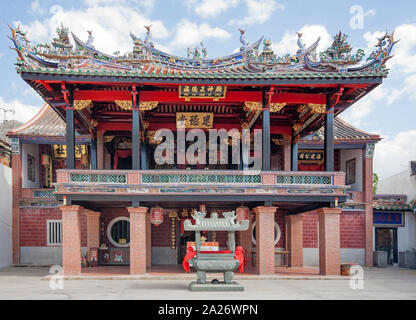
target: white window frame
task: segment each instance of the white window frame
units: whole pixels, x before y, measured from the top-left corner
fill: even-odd
[[[47,227],[47,235],[46,233],[47,241],[47,246],[60,247],[62,247],[63,237],[63,227],[62,220],[48,220],[46,221]],[[51,234],[52,230],[50,229],[52,224],[54,225],[58,225],[59,229],[59,233],[60,237],[59,241],[50,241],[51,237]],[[56,240],[57,235],[54,235]]]

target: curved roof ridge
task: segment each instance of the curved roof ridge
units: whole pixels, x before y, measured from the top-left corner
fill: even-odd
[[[8,132],[7,135],[9,135],[16,134],[25,129],[29,127],[38,121],[41,117],[48,109],[48,107],[51,107],[46,103],[44,103],[44,104],[40,109],[37,114],[34,115],[31,119],[19,126]]]
[[[367,132],[354,126],[347,122],[345,120],[338,116],[339,117],[335,117],[335,120],[337,120],[343,124],[344,125],[356,131],[361,132],[361,133],[372,137],[376,137],[380,138],[380,135]]]

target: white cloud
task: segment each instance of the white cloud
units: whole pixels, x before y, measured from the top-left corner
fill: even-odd
[[[31,4],[31,9],[33,13],[37,14],[42,15],[46,12],[45,10],[40,4],[39,0],[34,0]]]
[[[231,8],[235,8],[238,4],[240,0],[184,0],[183,5],[189,9],[193,9],[195,13],[204,18],[213,18],[226,11]]]
[[[321,39],[317,49],[317,53],[323,51],[329,47],[332,42],[332,38],[325,26],[321,25],[305,25],[299,30],[294,30],[286,31],[281,41],[273,44],[272,46],[274,51],[277,55],[291,54],[295,54],[298,49],[297,41],[298,37],[296,32],[303,33],[302,40],[306,47],[308,47],[316,41],[319,36]]]
[[[268,21],[271,17],[274,11],[279,10],[283,11],[285,8],[285,6],[279,3],[274,0],[245,0],[246,5],[247,9],[247,16],[240,19],[232,19],[229,23],[229,25],[245,26],[249,25],[258,24],[262,24]]]
[[[195,45],[202,41],[206,39],[213,39],[222,41],[230,38],[231,34],[225,30],[220,28],[213,28],[208,24],[204,23],[199,25],[190,21],[186,19],[184,19],[178,23],[175,33],[175,38],[170,42],[169,46],[175,48],[183,48]]]
[[[400,132],[392,138],[387,137],[376,145],[374,157],[374,171],[382,178],[388,177],[394,174],[404,171],[409,165],[409,161],[416,159],[416,130],[405,131]]]
[[[374,109],[379,105],[380,106],[384,105],[386,99],[389,95],[390,90],[386,89],[385,85],[381,85],[370,93],[354,104],[346,111],[342,114],[342,118],[356,127],[360,126],[364,118],[371,114]]]
[[[64,10],[61,6],[52,6],[49,11],[50,16],[42,20],[36,20],[26,25],[22,25],[23,29],[28,31],[28,37],[35,42],[50,42],[53,37],[56,37],[56,28],[60,26],[61,22],[83,40],[87,39],[87,30],[94,30],[94,45],[97,49],[105,52],[111,54],[115,51],[126,52],[132,50],[133,44],[128,34],[129,29],[138,36],[143,37],[145,33],[144,25],[148,25],[152,24],[152,34],[155,39],[163,39],[169,36],[170,32],[165,27],[162,21],[148,19],[146,15],[139,10],[134,9],[123,2],[126,0],[113,0],[109,2],[98,0],[84,0],[91,5],[89,8]],[[15,25],[21,23],[16,20]]]
[[[18,120],[22,122],[24,122],[28,121],[36,115],[36,114],[39,110],[41,106],[38,106],[28,105],[24,103],[17,99],[16,99],[9,101],[5,101],[1,96],[0,99],[0,108],[8,109],[12,109],[15,111],[15,115],[7,114],[6,120]],[[3,120],[2,116],[3,118],[2,112],[0,112],[1,116],[1,120]]]

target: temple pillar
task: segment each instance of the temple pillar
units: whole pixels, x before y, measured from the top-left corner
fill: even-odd
[[[256,265],[257,273],[262,275],[267,274],[275,274],[275,246],[274,242],[275,222],[275,215],[276,207],[269,207],[263,206],[254,208],[256,216]]]
[[[20,150],[21,148],[20,141],[16,142],[18,150],[12,154],[12,262],[14,266],[20,263],[20,202],[22,183],[22,156]]]
[[[66,168],[69,169],[75,169],[75,133],[74,112],[73,103],[69,104],[71,105],[67,105],[66,110],[66,141],[67,151]]]
[[[340,216],[342,209],[338,208],[321,208],[317,210],[319,217],[319,267],[321,275],[340,275]]]
[[[302,267],[303,265],[303,215],[290,215],[285,217],[286,225],[286,247],[289,252],[288,259],[288,267]]]
[[[61,206],[63,230],[63,242],[62,247],[63,263],[64,275],[77,275],[81,274],[81,236],[80,219],[80,215],[83,209],[82,207],[74,205],[70,206]]]
[[[142,274],[146,273],[147,259],[147,255],[146,251],[147,247],[146,242],[146,217],[148,208],[144,207],[131,207],[127,208],[130,214],[130,275]]]
[[[283,135],[283,145],[282,149],[283,153],[283,170],[286,171],[291,171],[291,137],[288,135]]]
[[[140,116],[140,112],[136,102],[136,96],[137,92],[135,92],[132,98],[133,100],[132,105],[133,103],[132,110],[132,170],[140,170]],[[137,98],[138,100],[138,96],[137,94]]]
[[[292,143],[291,148],[291,171],[298,171],[298,143],[296,142],[297,143]]]
[[[363,161],[363,193],[364,197],[365,221],[365,267],[373,267],[373,160],[374,144],[368,144],[364,150]]]
[[[325,121],[324,128],[325,126],[324,149],[324,154],[325,158],[324,163],[325,171],[330,172],[334,171],[334,110],[327,110],[327,112],[325,115]],[[329,98],[327,98],[327,108],[330,106]]]
[[[264,109],[266,108],[266,104],[267,103],[263,102],[262,129],[263,136],[262,137],[263,146],[262,156],[262,165],[263,171],[270,171],[270,155],[271,151],[270,134],[270,110],[268,109]]]
[[[90,251],[90,249],[95,248],[99,248],[100,244],[100,217],[101,213],[89,210],[84,210],[87,220],[87,242],[88,254]]]
[[[104,162],[105,164],[104,155],[104,147],[105,149],[104,141],[104,137],[105,131],[101,130],[100,130],[98,131],[97,132],[97,169],[100,170],[104,170],[105,167]]]
[[[151,219],[150,214],[146,214],[146,267],[149,268],[151,267]]]
[[[97,168],[97,141],[96,139],[92,139],[90,149],[91,153],[90,160],[91,170],[96,170]]]

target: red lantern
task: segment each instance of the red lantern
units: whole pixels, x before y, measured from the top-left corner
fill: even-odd
[[[152,208],[151,208],[150,212],[151,218],[151,223],[157,227],[162,223],[163,223],[163,208],[157,206]]]
[[[243,206],[236,208],[236,213],[237,217],[236,219],[237,223],[238,221],[249,220],[249,215],[250,209],[247,207]]]
[[[49,166],[51,161],[50,156],[46,154],[42,154],[41,157],[41,165],[45,166],[45,167]]]

